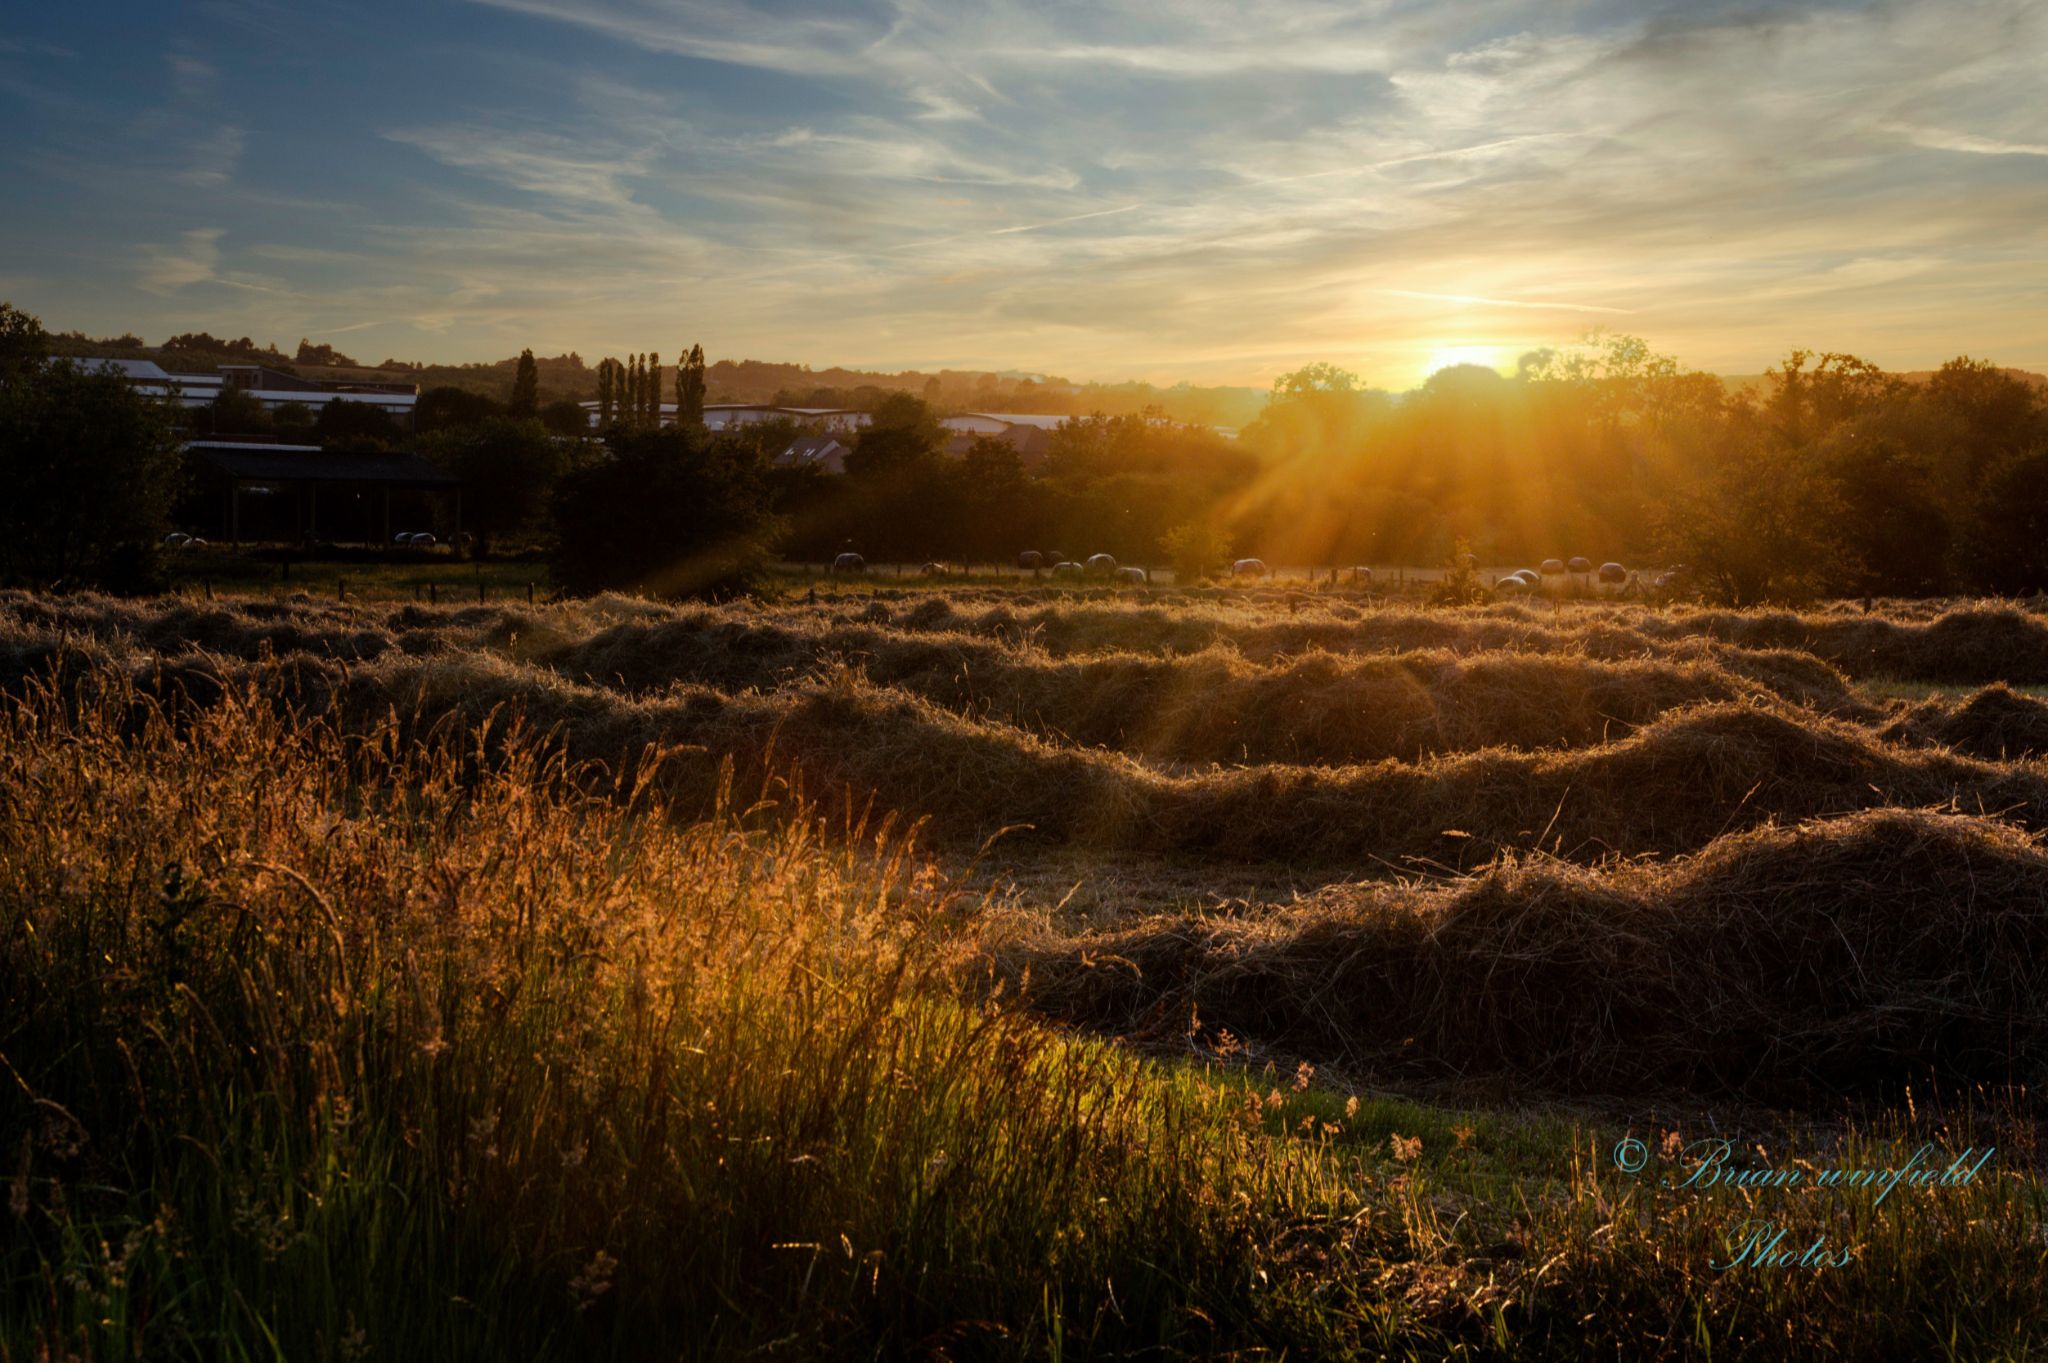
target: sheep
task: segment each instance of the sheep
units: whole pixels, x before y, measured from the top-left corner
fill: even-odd
[[[1370,586],[1374,582],[1373,571],[1370,567],[1360,565],[1350,568],[1350,579],[1352,583],[1361,585]]]
[[[1593,566],[1589,559],[1582,556],[1573,556],[1566,565],[1570,572],[1575,575],[1586,574],[1593,571]]]
[[[1052,570],[1055,577],[1080,577],[1087,571],[1082,564],[1071,561],[1062,561],[1055,564]]]
[[[1034,550],[1021,551],[1017,556],[1017,565],[1020,569],[1035,572],[1044,566],[1044,556]]]
[[[1517,595],[1530,591],[1530,584],[1518,574],[1510,574],[1499,579],[1494,585],[1494,591],[1504,595]]]
[[[434,546],[437,542],[436,536],[428,532],[418,532],[413,535],[409,542],[413,548],[429,548]]]
[[[183,532],[173,531],[165,535],[160,542],[163,547],[174,550],[187,547],[191,542],[193,537]]]
[[[1605,585],[1620,585],[1626,582],[1628,577],[1627,570],[1619,563],[1610,561],[1601,564],[1597,571],[1598,580]]]
[[[1233,562],[1231,572],[1233,577],[1248,576],[1270,576],[1270,570],[1262,560],[1255,558],[1245,558]]]
[[[1562,576],[1566,571],[1566,566],[1563,561],[1555,558],[1550,558],[1542,561],[1539,568],[1539,573],[1543,576]]]
[[[1114,556],[1106,553],[1099,553],[1089,557],[1086,561],[1086,567],[1091,574],[1109,575],[1115,573],[1118,567],[1118,563]]]
[[[1115,575],[1116,579],[1122,582],[1140,585],[1150,582],[1148,570],[1130,565],[1116,568]]]
[[[845,552],[837,555],[834,560],[831,569],[833,573],[859,574],[865,572],[866,562],[862,555],[852,552]]]

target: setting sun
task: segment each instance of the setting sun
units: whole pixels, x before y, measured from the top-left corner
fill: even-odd
[[[1444,369],[1462,365],[1475,365],[1502,372],[1511,365],[1513,356],[1503,347],[1471,344],[1460,344],[1439,347],[1430,351],[1421,371],[1424,378]]]

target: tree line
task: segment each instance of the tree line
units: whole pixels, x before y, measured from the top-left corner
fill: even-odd
[[[907,391],[881,394],[864,429],[835,436],[848,446],[843,476],[777,455],[821,428],[783,419],[712,433],[702,425],[708,372],[701,345],[682,349],[667,373],[652,351],[598,364],[596,416],[566,399],[543,404],[533,352],[522,353],[503,401],[452,387],[423,393],[410,435],[360,403],[266,415],[239,392],[190,417],[148,409],[120,379],[41,364],[48,342],[35,320],[7,306],[1,315],[15,377],[0,383],[0,436],[12,498],[0,567],[10,580],[84,580],[114,572],[113,546],[138,555],[166,522],[181,430],[298,426],[332,450],[413,447],[461,479],[466,519],[486,553],[509,544],[550,553],[563,586],[714,594],[739,588],[772,555],[823,562],[848,549],[878,560],[1010,561],[1024,548],[1211,570],[1232,553],[1309,566],[1444,562],[1461,541],[1483,562],[1506,566],[1581,555],[1647,567],[1683,564],[1700,594],[1737,604],[1838,594],[2020,593],[2048,589],[2048,403],[2039,381],[1966,356],[1910,379],[1845,354],[1793,351],[1756,384],[1737,390],[1625,336],[1525,357],[1512,377],[1470,366],[1447,369],[1398,399],[1331,365],[1311,365],[1276,380],[1258,416],[1236,439],[1153,412],[1075,416],[1030,445],[946,431],[933,404]],[[35,525],[88,504],[127,508],[82,548]],[[118,495],[87,495],[85,472],[126,460],[147,474],[124,479]]]

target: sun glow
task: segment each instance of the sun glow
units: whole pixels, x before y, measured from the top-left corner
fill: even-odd
[[[1496,346],[1462,344],[1438,347],[1429,353],[1422,368],[1425,378],[1443,369],[1461,365],[1475,365],[1501,372],[1509,358],[1505,350]]]

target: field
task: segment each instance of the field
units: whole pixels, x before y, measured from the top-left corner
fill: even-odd
[[[672,607],[624,597],[528,605],[505,579],[482,604],[324,591],[144,600],[0,593],[0,1150],[11,1204],[0,1252],[0,1358],[1003,1357],[2023,1358],[2048,1354],[2048,1220],[2039,1150],[2048,1030],[2048,615],[1994,601],[1750,613],[1582,601],[1442,610],[1309,586],[1126,592],[985,583],[786,589],[765,603]],[[1944,1178],[1832,1178],[1925,1167]]]

